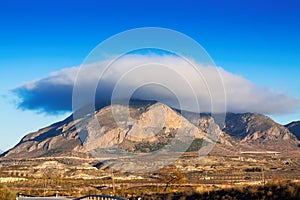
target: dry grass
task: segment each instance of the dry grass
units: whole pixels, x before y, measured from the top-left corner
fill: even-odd
[[[7,186],[0,184],[0,199],[3,200],[1,199],[6,200],[12,200],[16,199],[16,197],[15,192],[14,192],[7,187]]]
[[[142,199],[150,200],[155,199],[164,199],[175,200],[179,199],[183,200],[192,199],[202,199],[229,200],[240,199],[251,200],[255,199],[266,200],[272,200],[276,199],[285,200],[296,200],[300,199],[300,184],[298,183],[288,182],[290,183],[284,183],[270,184],[263,186],[250,186],[234,188],[212,190],[206,189],[201,188],[201,190],[198,189],[193,191],[187,191],[179,193],[160,194],[152,195],[146,195],[142,196]],[[139,198],[137,197],[133,197],[132,200]]]

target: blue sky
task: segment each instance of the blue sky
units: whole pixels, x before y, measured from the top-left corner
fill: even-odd
[[[156,0],[148,1],[107,1],[45,0],[41,1],[25,0],[13,0],[11,1],[1,1],[0,6],[0,107],[1,133],[0,148],[5,150],[13,146],[27,133],[41,128],[65,117],[71,113],[52,115],[31,110],[18,109],[15,97],[10,91],[23,83],[45,77],[54,71],[80,65],[89,52],[99,43],[109,37],[122,31],[139,27],[164,27],[179,31],[193,38],[205,48],[217,65],[222,67],[227,71],[244,77],[259,86],[282,92],[294,98],[300,97],[300,2],[296,0],[277,1],[273,0],[241,0],[181,1],[160,1]],[[277,122],[284,123],[295,120],[300,120],[300,111],[296,109],[294,113],[272,116]]]

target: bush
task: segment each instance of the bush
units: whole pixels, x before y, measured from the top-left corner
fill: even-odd
[[[262,169],[258,167],[254,167],[256,168],[247,168],[243,171],[248,172],[262,172]]]

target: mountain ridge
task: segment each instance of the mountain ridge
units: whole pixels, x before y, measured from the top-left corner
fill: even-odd
[[[209,114],[197,114],[188,119],[184,117],[177,111],[164,104],[157,102],[153,102],[149,104],[132,105],[129,107],[131,119],[123,118],[122,120],[121,111],[125,108],[120,105],[115,105],[107,106],[95,112],[96,119],[90,121],[86,121],[82,118],[74,120],[72,115],[61,121],[32,133],[25,135],[17,145],[3,154],[4,157],[40,157],[60,155],[65,156],[69,156],[88,157],[90,150],[100,145],[102,147],[117,147],[127,151],[136,152],[147,152],[160,149],[176,137],[177,132],[188,132],[196,138],[200,139],[197,144],[202,144],[203,141],[212,141],[206,134],[210,131],[219,135],[219,142],[226,147],[234,146],[238,144],[277,145],[281,142],[294,146],[299,142],[296,137],[285,127],[275,122],[270,117],[255,113],[245,113],[239,114],[227,112],[224,127],[220,127]],[[112,109],[121,109],[117,111],[121,121],[116,123],[112,115]],[[101,130],[96,129],[96,131],[91,128],[97,123],[97,119],[101,126]],[[162,126],[161,124],[162,120],[167,123]],[[166,116],[161,116],[162,112]]]

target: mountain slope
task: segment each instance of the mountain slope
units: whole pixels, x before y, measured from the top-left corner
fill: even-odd
[[[296,137],[285,127],[275,122],[270,118],[266,116],[260,114],[252,113],[247,113],[239,114],[229,113],[226,115],[225,126],[224,131],[233,137],[239,139],[244,142],[257,141],[262,141],[260,142],[267,141],[284,140],[288,140],[297,141]]]
[[[293,133],[298,139],[299,141],[300,139],[300,121],[294,121],[296,122],[292,122],[284,126],[289,129],[289,131]]]
[[[70,156],[73,155],[79,156],[76,151],[72,151],[79,145],[80,145],[80,141],[74,125],[75,123],[71,116],[66,119],[60,122],[51,125],[45,128],[41,129],[36,132],[31,133],[22,138],[21,140],[15,147],[4,153],[4,157],[16,157],[20,158],[24,157],[27,158],[34,157],[45,156],[53,154],[61,154]]]

